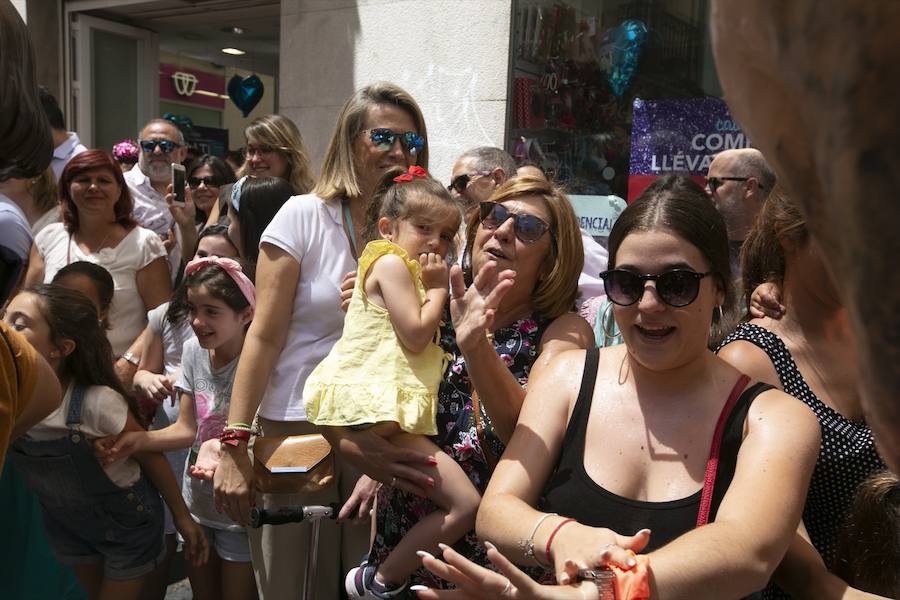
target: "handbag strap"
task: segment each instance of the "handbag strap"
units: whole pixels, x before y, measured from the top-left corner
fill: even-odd
[[[713,437],[705,474],[703,487],[696,525],[699,527],[708,523],[717,471],[722,440],[728,419],[741,394],[751,379],[746,374],[741,374],[731,391],[727,401],[720,414]]]
[[[498,459],[494,453],[487,444],[483,429],[481,418],[480,403],[477,391],[473,387],[472,394],[472,403],[476,433],[485,461],[491,472],[497,467]]]

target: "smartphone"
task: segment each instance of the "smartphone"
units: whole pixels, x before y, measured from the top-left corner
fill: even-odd
[[[186,175],[184,166],[178,163],[171,163],[173,190],[175,196],[174,203],[175,204],[182,207],[185,205],[185,195]]]

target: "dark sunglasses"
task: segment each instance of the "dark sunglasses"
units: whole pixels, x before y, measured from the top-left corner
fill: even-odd
[[[220,187],[218,180],[213,177],[192,177],[194,176],[188,178],[188,184],[192,190],[193,189],[199,188],[201,184],[207,187]]]
[[[404,151],[411,155],[418,155],[424,148],[425,142],[425,138],[412,131],[400,133],[387,128],[375,128],[362,131],[369,135],[372,142],[379,151],[389,151],[394,145],[395,141],[399,138]]]
[[[722,186],[727,181],[738,181],[742,182],[747,181],[752,177],[714,177],[707,177],[707,185],[712,193],[716,192],[718,188]],[[758,184],[758,188],[762,189],[764,187]]]
[[[467,188],[470,182],[476,177],[489,175],[491,171],[477,171],[475,172],[462,174],[453,179],[447,188],[449,192],[455,190],[458,194],[462,194]]]
[[[611,302],[621,306],[629,306],[635,303],[643,296],[646,281],[655,281],[656,293],[663,302],[673,307],[683,307],[692,303],[699,295],[700,280],[712,273],[710,272],[700,273],[692,270],[684,269],[675,269],[656,275],[640,275],[624,269],[606,270],[598,275],[604,280],[604,286],[607,296]]]
[[[516,214],[509,211],[501,204],[492,202],[481,202],[480,207],[480,219],[483,227],[490,230],[496,229],[509,219],[513,219],[515,235],[521,241],[527,244],[534,243],[550,230],[550,226],[538,217],[525,213]]]
[[[141,140],[139,143],[142,150],[146,153],[153,153],[158,145],[163,153],[169,153],[182,146],[180,144],[167,140]]]

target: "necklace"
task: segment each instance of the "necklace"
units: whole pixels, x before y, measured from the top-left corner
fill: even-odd
[[[90,251],[89,249],[89,254],[93,254],[100,251],[104,246],[113,232],[112,228],[102,240],[95,251]],[[67,246],[67,258],[66,265],[71,264],[71,247],[74,240],[74,235],[70,233],[69,236],[69,242]],[[77,240],[75,243],[77,244]]]

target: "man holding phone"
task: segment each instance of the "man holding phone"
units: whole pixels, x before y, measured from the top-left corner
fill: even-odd
[[[191,234],[191,240],[196,236],[194,230],[176,235],[174,218],[165,199],[167,186],[172,183],[172,163],[180,164],[185,158],[187,151],[183,134],[177,126],[165,119],[154,119],[145,124],[139,135],[139,145],[141,149],[137,166],[125,173],[124,177],[132,196],[134,205],[133,216],[142,226],[155,232],[168,242],[170,269],[174,279],[178,272],[181,260],[181,247],[192,245],[190,240],[182,240],[186,233]]]

